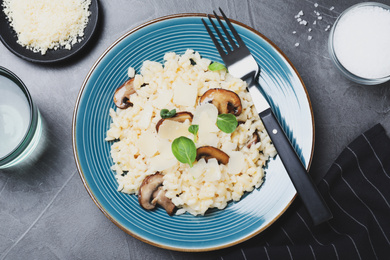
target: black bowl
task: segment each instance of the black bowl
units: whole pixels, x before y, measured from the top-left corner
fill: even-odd
[[[87,42],[91,39],[96,29],[99,15],[98,0],[91,0],[91,4],[88,10],[91,12],[88,23],[84,31],[84,36],[82,41],[72,46],[71,50],[60,48],[56,50],[49,49],[44,56],[39,52],[34,52],[24,47],[17,43],[17,34],[10,25],[3,10],[3,5],[2,7],[3,0],[0,0],[0,39],[3,43],[11,52],[20,57],[28,61],[40,63],[52,63],[61,61],[69,58],[79,52],[82,48],[86,46]]]

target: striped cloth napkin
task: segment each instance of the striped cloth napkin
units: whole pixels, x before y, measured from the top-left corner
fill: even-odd
[[[329,221],[314,227],[298,196],[292,205],[280,219],[264,232],[244,243],[222,251],[219,260],[237,260],[264,259],[268,260],[301,259],[329,260],[336,259],[361,259],[365,260],[380,259],[390,259],[390,140],[381,125],[377,124],[354,140],[350,145],[346,147],[333,164],[324,178],[318,185],[320,191],[332,212],[334,217]]]

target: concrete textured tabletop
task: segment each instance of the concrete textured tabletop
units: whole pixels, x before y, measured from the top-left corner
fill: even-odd
[[[200,259],[213,259],[219,252],[190,253],[170,251],[152,246],[125,233],[104,216],[89,196],[78,174],[72,150],[72,115],[78,93],[85,77],[95,61],[112,43],[129,30],[154,18],[177,13],[210,13],[220,6],[228,16],[258,30],[278,46],[293,63],[305,84],[311,100],[315,122],[315,148],[310,173],[316,182],[322,178],[341,150],[359,134],[379,122],[390,134],[390,82],[375,86],[363,86],[347,80],[334,66],[329,56],[327,44],[329,29],[341,12],[352,5],[361,2],[356,0],[260,0],[99,0],[101,18],[98,31],[93,40],[81,54],[71,60],[52,65],[41,65],[28,62],[12,54],[4,45],[0,43],[0,65],[12,71],[22,79],[29,89],[42,115],[45,127],[43,141],[40,145],[40,155],[31,158],[25,164],[0,171],[0,259]],[[296,16],[301,10],[307,25],[299,23]],[[377,0],[389,5],[390,0]],[[315,12],[320,12],[321,20]]]

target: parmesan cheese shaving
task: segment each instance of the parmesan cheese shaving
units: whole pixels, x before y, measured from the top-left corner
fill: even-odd
[[[192,107],[194,106],[197,98],[197,87],[189,84],[184,83],[182,80],[177,80],[179,81],[175,81],[172,85],[174,92],[173,100],[177,105]]]
[[[231,151],[229,155],[230,156],[228,166],[227,164],[228,169],[227,170],[229,174],[238,174],[242,171],[245,164],[245,159],[244,154],[240,151]]]
[[[190,125],[189,121],[187,120],[183,123],[171,120],[165,120],[161,125],[159,128],[158,135],[162,138],[172,140],[172,141],[177,138],[181,136],[187,136],[192,135],[188,132],[188,128]]]
[[[146,155],[151,157],[152,156],[157,152],[157,148],[155,144],[157,141],[157,139],[155,135],[152,131],[148,130],[149,131],[142,132],[137,143],[138,146],[141,152],[142,152]]]
[[[31,0],[27,1],[23,0],[3,0],[3,10],[11,26],[16,33],[18,38],[17,42],[21,45],[35,52],[41,52],[42,55],[46,54],[48,49],[55,49],[62,48],[69,49],[81,39],[84,35],[84,29],[88,22],[88,17],[90,16],[89,7],[91,0]]]

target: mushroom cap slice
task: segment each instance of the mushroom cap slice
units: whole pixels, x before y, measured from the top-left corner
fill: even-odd
[[[251,148],[252,145],[258,143],[260,140],[260,138],[257,132],[254,132],[252,136],[248,141],[246,144],[247,149],[248,148]]]
[[[147,210],[150,210],[155,208],[156,204],[156,202],[153,203],[153,195],[156,190],[162,185],[163,181],[163,176],[161,173],[157,172],[155,174],[147,176],[143,181],[139,189],[138,197],[139,203],[141,207]]]
[[[113,97],[115,105],[119,108],[121,109],[125,109],[131,106],[133,104],[128,100],[130,99],[130,95],[134,94],[136,92],[134,88],[134,83],[133,85],[134,78],[128,80],[124,83],[118,88],[116,90]]]
[[[157,171],[155,174],[147,176],[143,181],[139,189],[138,197],[139,203],[141,207],[147,210],[151,210],[155,208],[157,204],[163,207],[170,216],[174,214],[176,207],[171,200],[171,199],[165,196],[165,192],[162,186],[163,182],[163,175]]]
[[[192,113],[185,111],[184,112],[180,112],[176,113],[173,117],[167,118],[163,118],[158,121],[156,125],[156,130],[158,133],[160,125],[166,120],[171,120],[183,123],[184,122],[188,119],[191,123],[193,118],[193,117]]]
[[[153,197],[152,204],[156,204],[156,203],[161,206],[166,210],[167,214],[171,216],[175,213],[176,207],[170,198],[166,197],[165,192],[165,191],[162,186],[159,186],[157,190],[153,193]]]
[[[199,160],[200,158],[204,158],[207,162],[207,160],[213,158],[217,159],[218,163],[221,164],[221,163],[226,165],[229,161],[229,157],[226,153],[219,149],[212,146],[204,146],[197,148],[197,154],[196,159]]]
[[[210,89],[205,92],[200,99],[200,103],[203,103],[208,102],[213,104],[217,107],[219,114],[225,114],[230,113],[235,115],[236,116],[240,115],[242,111],[242,106],[240,98],[235,92],[228,90],[220,88],[213,88],[215,89]]]

